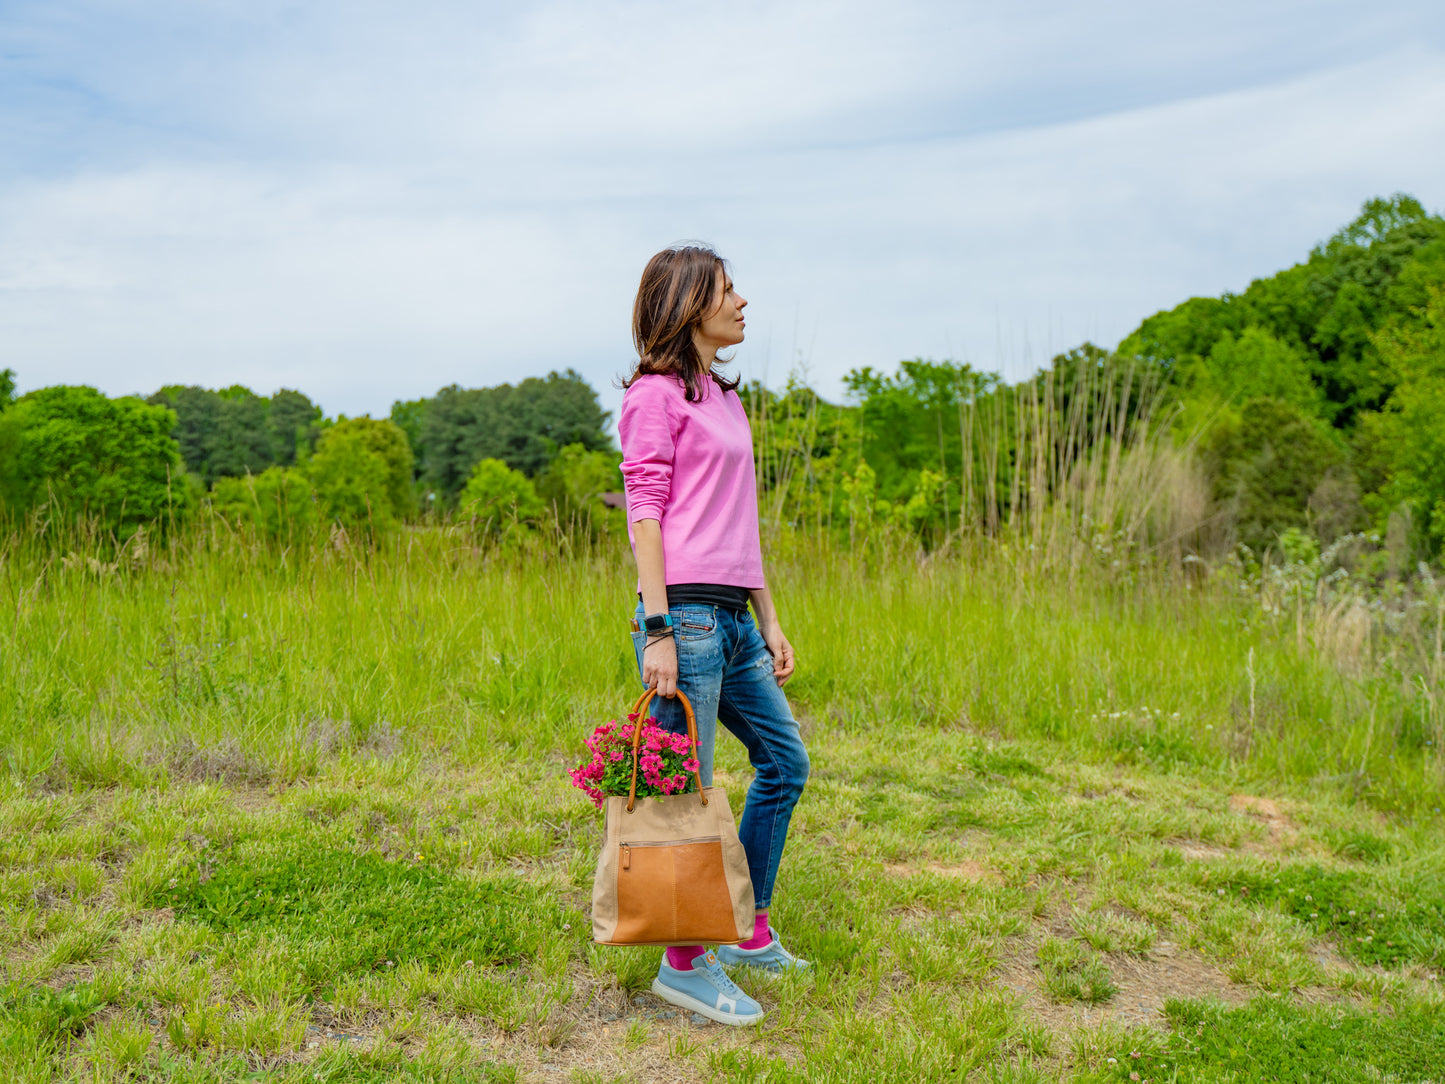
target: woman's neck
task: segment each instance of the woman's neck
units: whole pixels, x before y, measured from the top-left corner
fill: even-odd
[[[694,333],[693,344],[705,371],[710,371],[717,361],[717,347],[709,347],[701,340],[701,336]]]

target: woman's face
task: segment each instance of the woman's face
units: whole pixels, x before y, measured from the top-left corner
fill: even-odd
[[[694,341],[704,359],[710,359],[718,350],[741,343],[744,339],[745,322],[742,311],[747,304],[747,300],[737,293],[730,278],[723,269],[718,269],[714,305],[700,325],[694,332]]]

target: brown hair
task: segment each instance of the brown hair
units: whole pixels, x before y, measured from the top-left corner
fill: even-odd
[[[713,310],[719,270],[726,275],[726,263],[708,246],[694,244],[669,248],[652,256],[643,272],[633,311],[633,337],[639,360],[631,375],[621,383],[626,389],[642,374],[672,374],[685,381],[687,401],[696,401],[702,394],[706,377],[710,377],[724,393],[736,389],[741,378],[729,380],[704,363],[693,341],[693,332]]]

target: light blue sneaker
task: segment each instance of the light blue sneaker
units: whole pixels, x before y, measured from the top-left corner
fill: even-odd
[[[775,930],[769,925],[770,944],[759,949],[745,949],[738,946],[722,945],[717,950],[717,957],[724,966],[746,966],[774,972],[805,970],[812,966],[809,962],[795,956],[783,947]]]
[[[653,993],[670,1003],[697,1013],[720,1023],[736,1026],[757,1024],[764,1016],[762,1007],[742,991],[726,974],[712,950],[695,959],[692,970],[676,970],[668,965],[665,955],[651,988]]]

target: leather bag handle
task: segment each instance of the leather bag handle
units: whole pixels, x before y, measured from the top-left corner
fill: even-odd
[[[636,716],[632,741],[633,765],[626,812],[633,812],[636,799],[637,778],[639,767],[641,734],[646,718],[646,709],[656,695],[656,688],[648,688],[634,705],[631,713]],[[679,688],[675,695],[681,702],[684,709],[693,758],[697,757],[698,738],[694,711],[687,696]],[[694,770],[693,774],[697,785],[697,791],[704,807],[708,804],[699,770]]]

